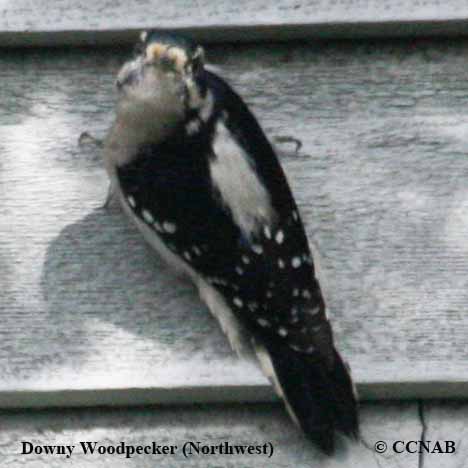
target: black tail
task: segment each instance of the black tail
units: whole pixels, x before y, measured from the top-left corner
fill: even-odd
[[[330,369],[323,360],[316,355],[311,356],[291,350],[287,345],[279,346],[276,342],[275,346],[265,346],[271,360],[275,375],[283,394],[288,410],[292,413],[308,438],[315,442],[325,453],[329,454],[333,453],[335,444],[335,430],[339,431],[353,438],[358,438],[359,428],[357,410],[357,404],[350,375],[338,352],[334,349],[334,366]]]

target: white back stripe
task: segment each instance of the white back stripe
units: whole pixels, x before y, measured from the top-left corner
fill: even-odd
[[[213,146],[215,157],[210,164],[210,173],[214,187],[219,191],[222,201],[230,210],[234,220],[239,226],[245,235],[249,237],[253,234],[257,234],[263,225],[272,223],[274,216],[274,212],[268,192],[258,178],[254,168],[250,164],[248,156],[221,119],[216,125]]]

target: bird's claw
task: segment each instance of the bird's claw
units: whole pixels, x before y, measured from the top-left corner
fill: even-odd
[[[85,131],[80,134],[80,135],[78,139],[78,144],[80,147],[89,144],[96,146],[100,148],[103,147],[103,141],[96,138],[92,136],[89,132]]]
[[[274,137],[274,141],[277,143],[294,143],[295,145],[295,153],[297,154],[303,146],[302,141],[294,137],[285,135],[279,135]]]

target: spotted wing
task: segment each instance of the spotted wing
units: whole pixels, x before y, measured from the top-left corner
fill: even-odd
[[[142,145],[132,162],[118,168],[117,173],[125,200],[138,218],[145,222],[170,250],[220,292],[236,316],[267,352],[273,368],[267,373],[278,386],[294,417],[305,431],[326,450],[332,449],[334,427],[348,433],[356,433],[357,420],[351,380],[333,345],[330,327],[325,315],[325,305],[316,279],[304,228],[283,172],[271,147],[255,119],[241,100],[223,81],[207,72],[205,85],[216,98],[211,118],[195,128],[184,126],[169,140],[157,145]],[[239,148],[238,153],[251,168],[271,198],[274,216],[249,232],[239,224],[239,214],[226,201],[212,177],[212,163],[223,160],[222,148]],[[220,121],[223,127],[224,144],[218,144]],[[252,183],[246,180],[238,180],[239,184]]]
[[[251,136],[243,135],[236,123],[236,112],[228,109],[223,112],[228,134],[234,145],[242,146],[258,176],[271,194],[275,213],[274,222],[260,226],[255,233],[245,233],[233,218],[230,208],[224,204],[212,182],[210,168],[213,158],[224,156],[214,154],[216,135],[214,123],[211,132],[188,136],[185,132],[163,144],[142,146],[133,162],[118,169],[118,176],[126,201],[140,219],[150,226],[168,248],[201,275],[221,293],[236,314],[247,327],[265,335],[282,340],[295,350],[306,353],[320,352],[324,356],[331,358],[330,336],[328,323],[324,318],[324,305],[318,284],[314,277],[312,261],[300,217],[276,157],[265,138],[258,147],[264,154],[256,153],[243,143]],[[280,188],[271,186],[281,184]]]

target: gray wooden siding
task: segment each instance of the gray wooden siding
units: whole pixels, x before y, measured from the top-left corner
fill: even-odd
[[[378,441],[417,440],[422,432],[416,404],[387,405],[381,404],[376,412],[375,405],[365,405],[362,409],[363,431],[363,442],[356,444],[343,440],[339,441],[339,454],[331,459],[322,455],[307,441],[299,433],[289,420],[285,412],[276,405],[201,406],[196,408],[158,408],[148,409],[94,410],[83,409],[78,412],[70,410],[36,412],[32,423],[30,414],[15,414],[1,413],[2,429],[0,433],[0,455],[5,466],[32,466],[40,468],[73,467],[86,468],[117,467],[160,468],[180,466],[199,467],[247,467],[252,468],[268,466],[275,468],[298,467],[342,468],[356,466],[366,468],[418,468],[419,455],[415,453],[391,453],[380,455],[373,450],[373,445]],[[95,441],[103,445],[116,444],[124,440],[126,444],[145,445],[154,441],[160,444],[176,445],[178,449],[174,455],[161,456],[137,455],[128,460],[117,455],[84,455],[79,445],[79,441]],[[203,444],[218,444],[227,440],[230,444],[272,444],[274,449],[272,458],[255,455],[234,456],[224,455],[212,455],[183,457],[181,447],[185,441],[199,441]],[[71,457],[53,456],[21,455],[21,441],[31,441],[35,444],[65,444],[78,445]]]
[[[288,143],[279,144],[284,166],[297,198],[315,251],[338,345],[351,364],[362,399],[455,396],[467,396],[468,263],[467,258],[468,169],[466,123],[468,41],[442,42],[288,45],[209,48],[209,56],[251,105],[271,139],[292,135],[304,144],[297,155]],[[90,403],[132,403],[137,388],[144,402],[211,400],[224,388],[223,398],[241,400],[274,398],[269,385],[254,366],[234,357],[216,324],[199,301],[191,285],[175,276],[149,250],[118,209],[101,210],[107,186],[98,148],[77,146],[77,138],[84,129],[103,137],[112,117],[114,75],[126,54],[108,51],[70,50],[47,54],[39,51],[5,52],[1,55],[2,105],[0,188],[2,195],[0,234],[1,283],[0,406],[47,406],[65,398],[69,404],[86,404],[86,389],[99,390]]]
[[[101,210],[107,183],[97,149],[89,145],[78,148],[78,135],[86,130],[101,138],[112,120],[112,81],[127,52],[92,49],[0,51],[0,407],[21,410],[0,412],[0,458],[2,466],[66,467],[180,466],[271,467],[466,468],[468,405],[464,402],[421,401],[429,397],[468,397],[467,347],[468,309],[468,162],[467,157],[468,39],[431,40],[414,38],[403,41],[208,46],[208,55],[247,100],[278,148],[312,240],[339,347],[353,367],[361,399],[409,398],[413,401],[362,403],[362,442],[354,446],[341,440],[337,456],[326,460],[298,433],[280,404],[260,402],[276,399],[271,389],[254,365],[237,360],[220,331],[187,282],[175,276],[153,255],[117,208]],[[0,47],[83,44],[130,44],[143,27],[168,27],[186,31],[208,43],[305,38],[466,34],[468,7],[465,1],[358,0],[291,2],[183,2],[137,1],[132,9],[126,2],[35,2],[22,0],[3,4],[0,19]],[[274,443],[273,459],[217,456],[193,459],[140,457],[125,460],[112,456],[86,457],[80,452],[70,458],[20,455],[21,440],[32,440],[37,444],[76,444],[81,441],[179,444],[188,439],[208,443]],[[395,440],[455,440],[457,453],[376,453],[372,447],[379,439],[391,445]],[[96,408],[63,409],[68,406],[149,405],[144,408]],[[299,138],[304,144],[297,155],[287,137]],[[46,406],[62,408],[34,411],[25,408]]]
[[[177,29],[190,32],[206,42],[245,41],[272,39],[278,40],[305,37],[389,37],[426,35],[455,35],[466,34],[468,22],[468,4],[463,0],[427,0],[423,1],[403,0],[347,0],[341,1],[319,0],[308,0],[299,2],[291,0],[269,1],[246,0],[235,2],[203,0],[192,1],[176,0],[170,2],[158,0],[141,0],[134,2],[95,0],[35,2],[31,0],[19,0],[3,4],[0,19],[0,44],[4,46],[19,46],[81,44],[109,44],[133,42],[139,29],[153,27]]]
[[[0,411],[0,455],[3,465],[13,468],[27,466],[36,468],[77,467],[81,468],[122,467],[169,467],[180,466],[203,467],[262,467],[267,465],[276,468],[296,467],[345,468],[353,467],[374,468],[466,468],[468,405],[458,403],[425,403],[423,410],[415,403],[385,403],[363,404],[361,408],[362,440],[357,445],[341,439],[338,444],[338,452],[333,458],[326,458],[301,436],[280,406],[269,404],[243,405],[200,405],[189,407],[157,407],[126,409],[111,409],[49,410],[15,413]],[[180,448],[187,441],[198,441],[202,444],[217,444],[226,441],[232,444],[257,444],[272,443],[274,448],[273,457],[213,455],[183,458]],[[129,460],[116,455],[84,455],[79,445],[81,441],[90,441],[105,445],[116,445],[122,441],[130,445],[162,444],[175,445],[179,448],[173,456],[160,456],[136,455]],[[395,453],[391,448],[395,441],[407,442],[421,440],[435,442],[455,441],[456,453]],[[29,441],[37,445],[71,444],[77,446],[70,459],[60,456],[21,455],[22,441]],[[378,441],[384,441],[390,449],[381,455],[372,449]],[[399,442],[396,450],[401,451],[402,446]]]

